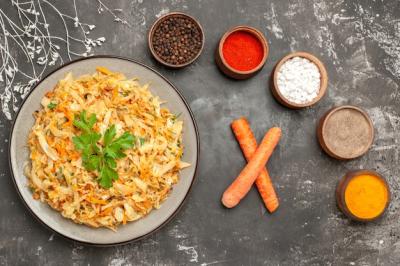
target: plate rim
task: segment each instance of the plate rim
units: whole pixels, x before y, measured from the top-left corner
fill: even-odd
[[[105,247],[118,246],[139,241],[148,237],[162,228],[172,220],[180,211],[187,200],[196,179],[200,157],[200,138],[197,124],[190,106],[182,94],[172,82],[159,72],[153,68],[145,64],[134,59],[122,56],[110,55],[95,55],[91,56],[85,57],[69,61],[57,67],[44,76],[36,83],[23,100],[19,106],[19,108],[11,124],[11,127],[9,135],[8,156],[8,162],[12,181],[19,197],[30,214],[45,228],[69,241],[80,244],[90,246]],[[77,240],[55,230],[39,217],[29,206],[22,195],[17,184],[15,175],[12,166],[11,154],[12,140],[15,124],[23,106],[33,91],[47,78],[57,71],[67,66],[78,62],[97,58],[107,58],[124,60],[141,66],[155,73],[172,87],[178,95],[186,107],[193,123],[196,137],[196,146],[197,148],[195,166],[193,177],[189,187],[182,201],[173,213],[163,222],[151,231],[141,236],[133,238],[129,240],[107,244],[94,243],[86,241]]]

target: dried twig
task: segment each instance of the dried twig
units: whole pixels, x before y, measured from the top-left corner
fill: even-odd
[[[43,0],[11,0],[11,5],[16,8],[16,17],[6,14],[0,7],[0,93],[1,109],[6,118],[10,120],[18,109],[18,102],[25,97],[31,89],[41,78],[48,68],[57,64],[63,64],[66,59],[68,61],[75,57],[85,57],[93,54],[95,48],[102,45],[107,39],[103,36],[93,38],[89,37],[92,30],[96,28],[96,24],[91,24],[81,21],[75,0],[73,1],[74,15],[67,14],[60,10],[53,1]],[[63,34],[54,34],[47,18],[52,11],[59,17],[63,27]],[[116,14],[119,10],[111,9],[102,2],[98,0],[98,12],[106,11],[113,16],[114,21],[129,26],[128,22]]]

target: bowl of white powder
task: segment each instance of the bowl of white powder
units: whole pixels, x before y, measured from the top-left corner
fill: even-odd
[[[328,76],[324,65],[319,59],[310,53],[302,52],[296,52],[288,55],[281,59],[275,67],[273,78],[272,92],[276,99],[282,104],[293,109],[298,109],[308,107],[318,102],[326,93],[328,81]]]

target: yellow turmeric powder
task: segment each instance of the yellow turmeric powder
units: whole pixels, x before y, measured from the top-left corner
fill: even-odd
[[[371,175],[366,174],[353,177],[349,182],[345,190],[345,202],[348,209],[354,216],[365,219],[369,219],[374,218],[380,215],[384,210],[386,206],[388,199],[388,189],[385,183],[378,177]]]

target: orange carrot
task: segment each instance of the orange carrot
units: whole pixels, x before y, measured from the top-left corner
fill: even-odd
[[[98,66],[97,68],[96,66],[96,71],[97,71],[103,74],[107,75],[111,75],[114,73],[112,72],[108,69],[108,68],[100,66]]]
[[[264,137],[261,143],[253,154],[245,167],[238,176],[235,180],[227,189],[224,193],[222,197],[222,201],[223,205],[229,208],[235,207],[240,201],[248,192],[256,179],[259,175],[261,171],[265,166],[274,149],[278,143],[281,136],[281,128],[274,127],[269,130]]]
[[[92,196],[88,196],[90,197],[86,198],[87,201],[95,204],[99,204],[104,205],[108,203],[104,200],[96,198]]]
[[[249,161],[251,157],[257,149],[257,143],[249,124],[246,118],[241,118],[232,122],[231,126],[234,133],[238,142],[247,161]],[[279,201],[272,183],[268,172],[265,167],[260,173],[255,182],[259,192],[267,209],[272,213],[277,209],[279,205]]]

